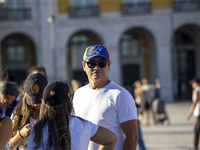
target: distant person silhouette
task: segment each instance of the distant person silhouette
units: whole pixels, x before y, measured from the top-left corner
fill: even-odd
[[[194,131],[194,142],[193,146],[194,150],[198,150],[199,141],[200,129],[200,80],[198,79],[194,79],[190,81],[190,83],[193,89],[192,96],[192,104],[191,104],[189,112],[187,116],[186,117],[187,121],[188,119],[189,121],[192,116],[193,114],[196,118],[196,121]]]

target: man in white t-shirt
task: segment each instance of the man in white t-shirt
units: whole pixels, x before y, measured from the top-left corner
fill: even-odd
[[[194,150],[198,150],[199,141],[200,129],[200,104],[199,106],[200,102],[200,80],[198,79],[194,79],[190,81],[190,83],[193,89],[192,98],[192,102],[188,115],[186,117],[187,120],[191,120],[190,119],[192,115],[193,114],[197,119],[195,124],[194,135]]]
[[[137,124],[137,111],[134,100],[128,91],[124,88],[109,80],[108,77],[108,72],[110,69],[111,63],[108,52],[106,48],[100,45],[94,45],[86,48],[83,58],[82,66],[88,77],[89,82],[90,83],[76,90],[73,101],[74,105],[75,114],[94,123],[104,127],[110,130],[115,133],[118,137],[118,142],[114,150],[136,150],[137,143],[138,139]],[[88,150],[98,150],[98,145],[92,142],[90,142]]]

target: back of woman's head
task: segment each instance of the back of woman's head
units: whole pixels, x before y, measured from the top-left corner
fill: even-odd
[[[0,77],[0,81],[7,81],[17,83],[17,79],[16,75],[15,75],[13,70],[9,68],[5,70],[1,73]]]
[[[71,101],[70,98],[69,87],[66,83],[59,81],[55,81],[57,82],[50,82],[45,88],[43,92],[43,101],[41,105],[41,109],[38,121],[34,129],[35,137],[34,136],[34,141],[36,145],[36,148],[39,147],[42,137],[41,128],[42,128],[46,125],[48,125],[48,134],[49,132],[48,140],[48,144],[47,149],[51,148],[52,146],[56,149],[70,149],[71,146],[69,126],[69,119],[68,115],[71,113],[72,107]]]
[[[52,106],[57,106],[65,103],[70,100],[71,96],[70,94],[69,87],[65,82],[59,81],[55,81],[57,82],[52,82],[48,83],[48,84],[45,88],[43,94],[43,99],[44,103],[48,105],[54,107]]]
[[[46,70],[44,66],[36,65],[34,66],[32,66],[29,70],[29,74],[36,73],[40,73],[44,75],[46,77],[47,77]]]
[[[50,128],[52,124],[53,124],[56,126],[59,126],[59,123],[57,122],[61,122],[65,123],[66,118],[71,114],[73,108],[71,100],[71,95],[69,90],[69,86],[64,82],[60,81],[55,81],[57,82],[52,82],[48,83],[43,92],[43,97],[42,95],[43,100],[41,106],[41,110],[44,110],[40,112],[40,113],[38,121],[43,120],[43,122],[48,122],[48,123],[52,121],[56,123],[55,124],[54,123],[50,124]]]

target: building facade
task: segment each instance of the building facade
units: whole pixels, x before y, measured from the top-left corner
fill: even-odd
[[[30,66],[38,64],[45,66],[49,80],[60,80],[69,81],[75,78],[81,80],[83,85],[87,81],[87,77],[83,71],[81,63],[83,54],[87,46],[97,44],[102,44],[107,48],[110,54],[112,64],[109,73],[109,78],[120,85],[131,87],[134,81],[147,77],[153,84],[155,79],[159,79],[162,85],[160,93],[162,99],[166,101],[185,100],[191,98],[191,88],[188,82],[195,77],[200,77],[200,71],[199,67],[200,63],[200,26],[200,0],[98,0],[33,0],[8,0],[0,2],[0,40],[1,44],[0,51],[0,72],[7,68],[13,68],[22,81],[27,75],[27,71]]]

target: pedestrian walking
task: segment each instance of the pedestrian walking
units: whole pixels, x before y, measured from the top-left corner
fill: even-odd
[[[59,81],[55,81],[57,82],[52,82],[48,84],[44,90],[43,95],[43,100],[41,106],[42,111],[40,113],[37,124],[33,128],[29,137],[28,148],[29,149],[44,150],[42,149],[55,150],[87,150],[90,139],[91,140],[100,144],[101,146],[100,150],[106,149],[113,150],[116,144],[117,140],[117,136],[110,131],[102,127],[96,125],[88,121],[78,117],[71,115],[73,107],[71,99],[71,95],[69,92],[69,87],[66,83]]]
[[[138,129],[138,133],[139,137],[137,147],[138,150],[146,150],[145,144],[143,139],[143,135],[142,133],[140,119],[141,121],[143,117],[144,105],[144,94],[141,83],[139,82],[141,81],[135,81],[133,84],[134,89],[134,93],[137,110],[138,118],[137,122],[138,124],[137,123]]]
[[[133,85],[134,89],[133,94],[134,92],[134,97],[138,112],[138,119],[141,120],[143,119],[143,114],[145,107],[145,101],[144,92],[142,88],[141,82],[138,80],[134,82]]]
[[[160,98],[160,94],[161,84],[159,79],[157,79],[159,78],[155,79],[155,98],[154,96],[155,99]]]
[[[77,115],[94,123],[104,127],[110,130],[116,134],[118,138],[118,142],[114,150],[123,150],[121,149],[135,150],[137,145],[138,138],[137,125],[137,111],[134,100],[130,93],[124,88],[118,85],[112,81],[108,78],[108,71],[110,70],[111,64],[109,54],[106,48],[100,45],[95,45],[93,46],[89,46],[85,51],[82,64],[83,68],[87,75],[89,82],[90,83],[76,90],[73,101],[76,115]],[[97,150],[99,146],[98,144],[91,142],[90,143],[88,150]]]
[[[190,81],[190,83],[193,89],[192,96],[192,104],[191,104],[189,112],[187,116],[186,117],[187,121],[188,119],[189,121],[192,116],[193,114],[196,118],[196,121],[194,129],[194,142],[193,146],[194,150],[198,150],[199,141],[200,129],[200,80],[198,79],[194,79]]]
[[[71,90],[72,98],[74,94],[77,89],[81,87],[81,83],[78,79],[75,79],[71,80]]]
[[[147,78],[143,78],[142,81],[142,87],[144,95],[145,103],[144,111],[144,115],[146,118],[146,125],[150,125],[150,115],[152,114],[151,105],[155,95],[155,93],[154,89],[155,89],[154,85],[149,84],[149,82]]]

